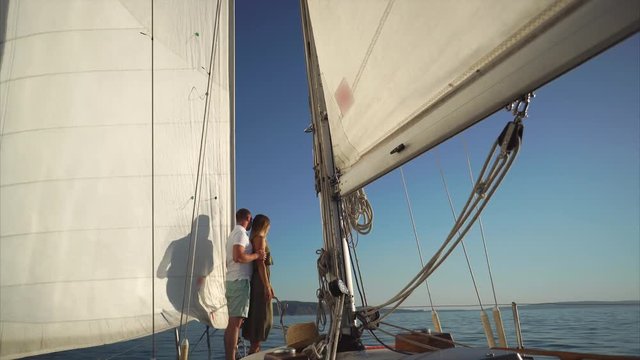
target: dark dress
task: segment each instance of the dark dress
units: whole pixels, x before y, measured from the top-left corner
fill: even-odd
[[[265,287],[258,271],[258,267],[254,265],[251,282],[250,304],[248,317],[244,322],[242,332],[242,336],[249,341],[266,341],[272,326],[273,320],[273,311],[271,302],[267,303],[265,297]],[[267,279],[270,279],[270,267],[273,263],[268,245],[265,247],[266,257],[265,262]]]

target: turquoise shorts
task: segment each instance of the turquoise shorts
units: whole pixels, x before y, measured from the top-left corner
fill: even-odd
[[[248,316],[250,301],[250,281],[247,279],[239,279],[241,280],[225,281],[226,287],[225,297],[227,301],[228,313],[230,317],[238,317],[247,318]]]

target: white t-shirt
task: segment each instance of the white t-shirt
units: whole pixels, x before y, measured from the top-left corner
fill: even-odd
[[[242,279],[251,279],[252,269],[252,262],[246,263],[238,263],[233,260],[233,245],[240,245],[244,247],[244,253],[249,254],[254,253],[248,236],[244,227],[236,225],[228,238],[226,250],[226,266],[227,264],[226,280],[230,281]]]

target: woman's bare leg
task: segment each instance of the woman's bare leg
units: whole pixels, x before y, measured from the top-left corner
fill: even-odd
[[[256,353],[260,351],[260,341],[251,341],[250,349],[249,350],[249,354],[251,354]]]

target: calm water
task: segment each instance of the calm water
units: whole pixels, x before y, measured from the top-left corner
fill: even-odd
[[[547,305],[538,307],[519,306],[521,326],[525,347],[567,351],[588,352],[640,356],[640,305]],[[150,359],[151,338],[148,337],[123,343],[57,353],[34,357],[29,359]],[[438,312],[444,330],[453,334],[454,340],[469,345],[486,346],[481,324],[479,310],[443,310]],[[211,354],[208,350],[204,326],[194,322],[189,325],[188,336],[191,348],[190,359],[224,359],[223,330],[210,331]],[[387,318],[389,323],[411,329],[422,329],[431,327],[430,312],[397,313]],[[156,335],[158,359],[175,359],[174,335],[173,330]],[[515,337],[513,321],[510,308],[501,309],[509,346],[515,346]],[[284,343],[282,329],[273,329],[270,337],[263,348],[279,346]],[[284,320],[285,324],[315,321],[315,316],[286,316]],[[378,331],[378,337],[389,344],[394,344],[392,338]],[[369,345],[379,345],[371,336],[365,336],[363,343]],[[398,332],[392,328],[383,327],[387,332]],[[277,317],[273,322],[280,323]]]

